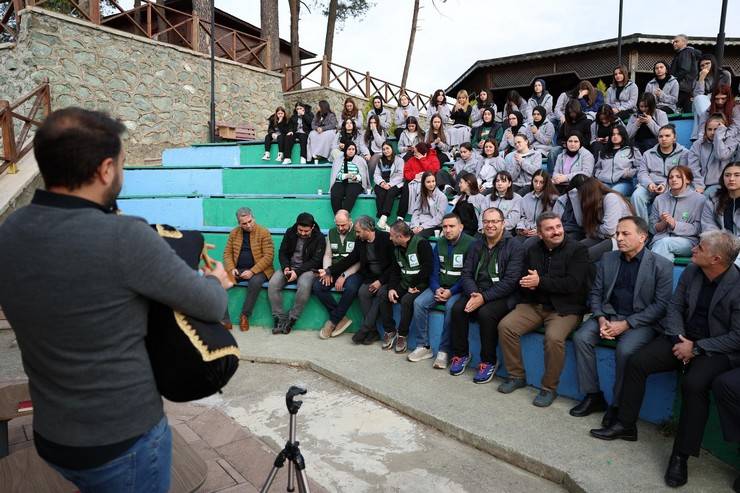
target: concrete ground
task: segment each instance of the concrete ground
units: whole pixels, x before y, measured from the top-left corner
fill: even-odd
[[[285,403],[285,393],[290,385],[300,384],[310,391],[301,399],[305,402],[298,415],[298,436],[306,464],[312,492],[455,492],[480,491],[503,492],[549,492],[564,491],[563,487],[505,462],[427,426],[312,370],[283,365],[243,362],[223,394],[189,404],[165,403],[169,422],[208,464],[208,476],[200,492],[255,492],[262,485],[278,451],[283,447],[288,435],[288,415]],[[24,377],[19,365],[19,352],[12,342],[12,331],[0,331],[0,386]],[[27,416],[10,422],[11,453],[21,448],[32,446],[32,416]],[[276,479],[272,491],[283,491],[286,484],[286,473],[284,468]]]

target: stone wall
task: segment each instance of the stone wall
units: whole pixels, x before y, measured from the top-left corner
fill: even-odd
[[[159,158],[163,149],[207,141],[210,99],[210,59],[205,55],[36,8],[30,8],[23,12],[21,30],[16,45],[0,45],[0,99],[13,99],[28,92],[46,77],[50,80],[53,109],[74,105],[106,111],[123,121],[129,130],[126,143],[129,164],[144,164],[145,159]],[[216,79],[217,121],[253,123],[260,134],[266,132],[266,120],[283,101],[280,74],[220,59],[216,63]]]
[[[367,100],[359,96],[334,89],[317,87],[313,88],[303,89],[284,93],[285,103],[285,107],[291,112],[296,102],[302,102],[311,105],[315,113],[319,100],[325,100],[329,102],[331,108],[337,115],[341,114],[345,99],[348,97],[352,97],[360,109],[362,109],[365,120],[367,117],[367,111],[370,107]],[[426,116],[421,116],[419,120],[423,129],[428,127]],[[392,113],[395,111],[396,105],[390,104],[386,104]]]

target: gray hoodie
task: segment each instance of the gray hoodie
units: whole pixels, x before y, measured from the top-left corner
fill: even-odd
[[[387,107],[383,107],[381,113],[377,115],[379,118],[381,127],[387,132],[391,126],[391,114]],[[366,120],[366,126],[368,120],[370,116],[377,114],[375,108],[372,108],[368,113]]]
[[[404,130],[401,134],[398,141],[398,150],[399,154],[403,154],[410,151],[410,147],[415,145],[421,142],[419,129],[413,136],[407,131],[409,130]]]
[[[478,176],[479,185],[481,189],[485,189],[494,188],[494,181],[496,174],[500,171],[507,171],[507,166],[504,158],[499,155],[499,156],[487,158],[482,158],[482,164],[479,169]]]
[[[372,129],[372,138],[369,144],[366,143],[366,147],[369,147],[370,154],[381,153],[383,144],[387,139],[387,135],[385,131],[383,131],[381,126],[381,133],[376,129]],[[363,144],[365,141],[365,137],[363,133]]]
[[[470,158],[466,161],[461,158],[457,159],[454,165],[454,170],[457,177],[461,176],[461,173],[465,172],[474,174],[477,178],[481,167],[483,163],[481,157],[476,152],[472,152]]]
[[[666,113],[658,108],[657,107],[651,121],[647,125],[651,132],[657,137],[658,134],[661,127],[669,123]],[[637,121],[638,117],[638,113],[634,113],[630,118],[627,125],[627,131],[630,138],[634,138],[639,128]]]
[[[516,226],[516,229],[523,229],[527,230],[536,228],[536,219],[538,215],[550,209],[548,208],[543,209],[539,193],[536,196],[534,192],[529,192],[524,196],[520,202],[520,218]],[[556,197],[552,197],[552,202],[558,198]]]
[[[506,199],[498,195],[499,194],[495,191],[489,196],[490,200],[490,206],[498,208],[504,213],[505,223],[505,228],[510,231],[515,229],[521,218],[521,207],[522,197],[514,192],[512,199]]]
[[[442,219],[446,212],[448,207],[448,198],[437,188],[435,188],[433,195],[428,201],[428,210],[422,211],[420,200],[416,200],[412,213],[410,224],[411,228],[420,227],[424,229],[438,227],[442,224]]]
[[[360,178],[359,182],[364,190],[368,190],[370,187],[370,179],[367,164],[361,156],[357,155],[351,161],[358,167]],[[332,166],[329,188],[330,190],[336,182],[338,174],[343,172],[344,159],[344,155],[342,154],[335,159]]]
[[[717,202],[716,194],[705,202],[701,217],[701,228],[702,232],[718,230],[725,230],[724,223],[724,217],[716,213]],[[735,208],[734,200],[731,200],[727,207],[733,208],[733,228],[730,232],[736,236],[740,236],[740,207]]]
[[[664,159],[658,151],[660,145],[657,145],[645,152],[639,162],[637,175],[639,184],[646,188],[652,183],[656,185],[665,184],[667,181],[667,175],[671,168],[678,165],[688,165],[688,150],[681,145],[677,143],[673,152]]]
[[[556,102],[555,106],[553,110],[553,120],[559,120],[565,116],[565,108],[570,98],[568,92],[562,92],[559,96]]]
[[[569,182],[575,175],[582,174],[588,176],[593,176],[594,168],[594,158],[592,153],[583,147],[582,146],[579,150],[571,167],[569,173],[564,173],[564,161],[566,156],[566,152],[563,152],[558,155],[555,166],[553,171],[553,175],[562,174],[566,176]]]
[[[531,147],[541,152],[545,156],[549,153],[552,147],[555,134],[554,126],[550,120],[545,120],[545,122],[541,125],[536,133],[532,131],[533,124],[527,125],[528,135],[530,137]]]
[[[357,136],[353,140],[356,146],[357,155],[364,156],[370,153],[364,141],[364,135],[358,132]],[[332,150],[339,150],[341,153],[344,150],[339,148],[340,141],[342,134],[341,132],[337,132],[335,138]]]
[[[406,121],[407,117],[414,116],[418,121],[419,117],[419,112],[417,108],[409,101],[409,105],[405,107],[399,106],[396,108],[394,118],[395,116],[395,123],[397,128],[406,129]],[[404,116],[403,111],[407,111],[408,115]]]
[[[482,118],[482,114],[485,107],[483,109],[479,109],[477,105],[472,108],[471,117],[472,127],[475,128],[481,126],[483,122]],[[494,103],[489,107],[493,113],[495,118],[497,111],[497,107],[495,103]]]
[[[706,200],[705,196],[689,189],[676,197],[668,190],[656,197],[653,203],[649,222],[651,231],[655,234],[652,240],[652,246],[660,239],[670,237],[682,237],[690,239],[693,245],[698,244],[701,227],[701,218]],[[655,225],[660,221],[660,217],[663,212],[670,214],[677,222],[674,230],[667,229],[659,233],[655,232]]]
[[[578,226],[582,228],[583,220],[580,197],[577,188],[572,188],[566,193],[559,196],[556,201],[553,207],[553,212],[561,216],[562,217],[567,205],[567,202],[570,201],[572,208],[574,217]]]
[[[522,155],[522,159],[519,164],[514,157],[519,153],[513,152],[506,156],[505,161],[507,168],[512,177],[514,185],[521,187],[530,185],[533,174],[538,170],[542,169],[542,155],[534,149],[531,149]]]
[[[628,203],[618,193],[608,193],[603,198],[603,218],[595,234],[596,239],[604,239],[611,238],[615,235],[618,222],[621,218],[634,215]]]
[[[704,188],[720,183],[722,170],[731,160],[738,144],[737,136],[726,127],[720,126],[716,130],[712,141],[706,141],[704,135],[694,142],[688,153],[688,164],[694,174],[694,186]]]
[[[677,110],[676,105],[679,92],[679,82],[673,75],[667,75],[668,79],[660,95],[659,96],[654,92],[659,89],[658,81],[654,78],[649,82],[647,84],[644,92],[653,94],[655,97],[658,105],[669,107],[674,114]]]
[[[594,176],[603,183],[609,184],[613,184],[617,183],[621,180],[632,179],[637,173],[638,165],[642,157],[639,149],[635,148],[624,147],[616,151],[613,157],[606,157],[602,154],[595,163],[594,172]]]
[[[628,80],[617,99],[615,85],[609,86],[606,93],[606,99],[605,103],[621,111],[637,111],[638,93],[638,87],[633,81]]]
[[[442,120],[445,125],[452,123],[450,117],[451,111],[449,105],[445,104],[437,107],[432,105],[431,100],[427,107],[427,118],[430,123],[431,121],[431,117],[435,114],[440,114]]]
[[[392,164],[390,176],[388,183],[393,187],[402,188],[404,181],[403,173],[404,169],[404,161],[400,156],[396,155]],[[382,177],[382,156],[375,169],[373,180],[376,185],[380,185],[384,181]]]
[[[553,112],[553,99],[552,95],[548,92],[544,97],[542,103],[537,103],[534,95],[528,99],[527,104],[527,113],[524,115],[527,122],[533,122],[532,113],[535,107],[539,105],[544,107],[547,113],[546,119],[550,118]]]

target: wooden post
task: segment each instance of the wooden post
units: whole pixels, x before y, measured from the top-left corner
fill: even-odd
[[[199,39],[199,31],[200,25],[199,18],[195,11],[193,11],[192,14],[191,42],[191,49],[197,52],[200,52]],[[210,33],[212,37],[214,33]]]
[[[288,63],[284,64],[283,73],[283,92],[287,92],[289,87],[291,87],[292,83],[292,69],[289,69]]]
[[[146,2],[146,27],[147,37],[150,39],[154,38],[153,37],[152,26],[152,7],[151,3]]]
[[[100,19],[101,21],[100,12],[100,0],[89,0],[89,17],[91,22],[97,25],[100,25]]]
[[[639,59],[639,55],[637,50],[630,50],[629,54],[628,63],[629,64],[628,69],[630,73],[630,79],[636,82],[636,75]]]
[[[9,166],[7,169],[8,174],[14,174],[17,172],[16,163],[16,147],[12,115],[10,107],[10,102],[6,100],[0,100],[0,127],[3,139],[3,155],[5,159],[9,161]]]
[[[368,70],[365,74],[365,98],[369,99],[372,91],[371,78],[369,71]]]
[[[321,87],[328,87],[329,83],[329,63],[328,59],[325,55],[322,59],[321,80]]]

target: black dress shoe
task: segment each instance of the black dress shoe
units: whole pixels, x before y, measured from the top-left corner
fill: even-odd
[[[601,392],[593,394],[587,394],[585,398],[577,405],[571,409],[570,408],[569,415],[576,417],[584,417],[596,412],[600,412],[607,409],[607,404]]]
[[[366,330],[363,326],[362,328],[352,335],[352,339],[353,343],[358,344],[362,344],[369,332],[369,330]]]
[[[603,417],[601,422],[602,428],[608,428],[614,425],[617,421],[618,412],[618,408],[613,406],[609,406],[606,411]]]
[[[379,337],[378,331],[373,329],[369,331],[369,332],[365,338],[362,342],[363,345],[371,345],[380,340],[380,335]]]
[[[665,474],[665,481],[668,486],[673,488],[682,486],[687,483],[687,459],[677,454],[673,454],[670,458],[668,467]]]
[[[628,441],[637,441],[637,430],[635,426],[626,427],[619,422],[617,422],[612,426],[607,428],[595,429],[590,430],[590,433],[593,437],[604,440],[609,440],[622,439]]]

